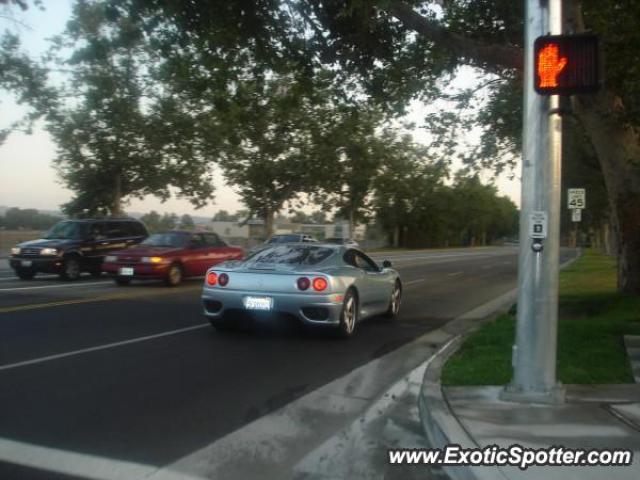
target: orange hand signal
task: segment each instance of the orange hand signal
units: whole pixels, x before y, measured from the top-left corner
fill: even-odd
[[[549,44],[540,51],[538,57],[538,74],[540,78],[540,88],[551,87],[557,87],[558,85],[557,77],[564,68],[567,62],[567,58],[565,57],[559,58],[559,46],[554,44]]]

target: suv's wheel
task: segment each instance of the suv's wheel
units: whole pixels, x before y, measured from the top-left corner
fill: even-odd
[[[90,275],[94,278],[100,278],[102,274],[102,271],[100,267],[98,267],[90,270]]]
[[[69,256],[71,257],[66,257],[63,261],[63,268],[61,273],[61,277],[66,280],[72,281],[76,280],[80,278],[81,269],[80,262],[78,258],[74,256]]]
[[[357,297],[353,291],[354,290],[348,290],[343,301],[342,311],[340,317],[340,322],[338,328],[340,336],[344,338],[348,338],[352,336],[358,319],[358,302]]]
[[[402,289],[399,281],[396,281],[393,288],[389,302],[389,306],[387,311],[385,312],[384,317],[390,320],[394,320],[398,317],[400,308]]]
[[[175,263],[169,266],[169,268],[166,276],[164,280],[166,285],[171,286],[176,286],[181,283],[183,275],[182,267],[179,264]]]
[[[22,280],[29,280],[33,279],[36,273],[35,271],[27,269],[26,269],[19,268],[15,270],[16,275]]]
[[[121,286],[125,286],[130,284],[131,280],[131,278],[123,277],[114,277],[114,280],[117,285]]]

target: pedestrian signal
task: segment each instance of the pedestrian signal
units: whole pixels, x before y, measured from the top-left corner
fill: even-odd
[[[578,35],[554,35],[538,37],[534,44],[534,87],[537,93],[544,95],[567,95],[593,93],[600,89],[599,42],[597,36],[589,34],[580,34]]]

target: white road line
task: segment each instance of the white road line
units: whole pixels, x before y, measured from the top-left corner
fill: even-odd
[[[16,368],[50,361],[97,351],[108,349],[159,338],[186,332],[210,326],[209,323],[202,323],[194,326],[163,332],[162,333],[139,337],[128,340],[101,345],[77,350],[59,354],[52,355],[0,366],[0,371],[13,369]]]
[[[418,280],[407,281],[409,282],[404,282],[404,285],[407,286],[413,285],[419,283],[421,283],[427,280],[425,279],[416,279]]]
[[[27,287],[20,287],[4,288],[0,289],[0,292],[7,291],[14,291],[31,290],[53,288],[62,288],[79,287],[86,286],[105,285],[109,285],[113,283],[110,281],[103,281],[99,282],[79,283],[56,285],[50,285]]]
[[[464,274],[463,273],[462,271],[459,272],[455,272],[447,274],[447,276],[454,277]]]
[[[145,479],[158,472],[159,468],[155,466],[142,464],[71,451],[36,445],[5,438],[0,438],[0,460],[6,462],[71,476],[85,478],[93,480],[122,480]],[[162,479],[183,480],[194,480],[201,478],[173,471],[163,471]]]

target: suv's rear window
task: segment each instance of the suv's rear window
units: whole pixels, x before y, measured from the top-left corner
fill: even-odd
[[[257,265],[270,264],[293,265],[315,265],[327,259],[333,254],[335,250],[331,248],[315,246],[295,245],[281,245],[263,249],[247,259],[248,263]]]

